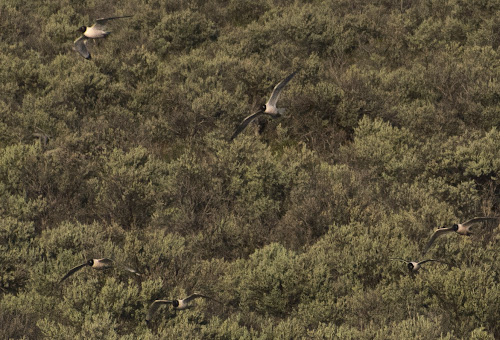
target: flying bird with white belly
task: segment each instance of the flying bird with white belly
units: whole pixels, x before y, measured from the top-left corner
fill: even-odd
[[[97,270],[105,270],[113,268],[117,265],[114,260],[107,258],[102,258],[100,259],[91,259],[84,263],[73,268],[69,270],[59,282],[61,283],[76,272],[82,269],[87,266]],[[120,265],[123,269],[139,276],[142,275],[134,269],[127,266]]]
[[[82,36],[74,41],[74,49],[81,55],[86,59],[91,59],[91,55],[88,51],[87,46],[87,41],[90,39],[97,39],[104,38],[110,34],[110,32],[105,30],[105,26],[108,21],[123,18],[127,18],[132,16],[128,15],[126,16],[120,16],[107,18],[103,18],[97,19],[95,23],[91,27],[84,26],[78,27],[77,31],[82,33]]]
[[[199,293],[195,293],[183,299],[169,300],[155,300],[150,306],[148,312],[146,316],[146,320],[147,324],[161,305],[170,304],[172,305],[174,310],[184,310],[193,307],[192,301],[198,298],[204,298],[212,300],[221,303],[213,298],[201,294]]]
[[[460,235],[468,236],[472,235],[471,227],[475,224],[482,222],[492,221],[496,221],[499,219],[496,217],[477,217],[462,223],[454,224],[453,226],[446,228],[440,228],[435,231],[426,245],[424,249],[423,254],[425,254],[432,245],[436,238],[447,233],[454,232]]]
[[[258,117],[262,115],[267,115],[273,118],[279,117],[284,113],[285,109],[283,108],[277,108],[277,102],[281,93],[283,89],[294,76],[298,71],[294,71],[294,72],[290,74],[283,80],[275,86],[271,95],[267,103],[261,105],[258,111],[248,116],[242,121],[233,134],[230,139],[230,142],[239,135],[246,127],[249,123]]]

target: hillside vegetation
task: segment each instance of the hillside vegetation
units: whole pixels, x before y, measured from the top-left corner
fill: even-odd
[[[61,339],[500,339],[500,226],[490,222],[478,225],[470,238],[451,233],[438,239],[424,257],[421,252],[435,229],[482,216],[500,216],[500,0],[332,0],[328,1],[168,0],[69,0],[39,1],[2,0],[0,8],[0,339]],[[285,116],[251,123],[232,143],[229,139],[240,122],[267,100],[275,84],[297,69],[297,73],[283,91],[277,106],[286,108]],[[134,15],[109,23],[110,37],[87,43],[92,59],[87,61],[72,49],[78,28],[98,18],[118,15]],[[144,321],[150,304],[157,299],[180,299],[198,291],[223,303],[198,298],[195,307],[181,312],[162,306],[148,324]],[[106,271],[83,268],[59,284],[59,280],[72,268],[94,258],[109,258],[137,270],[141,276],[117,268]],[[442,262],[427,262],[419,272],[410,276],[405,263],[390,258],[418,261],[431,258]]]

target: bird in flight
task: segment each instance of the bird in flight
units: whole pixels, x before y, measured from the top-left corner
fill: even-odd
[[[289,81],[293,78],[297,71],[290,74],[283,80],[275,86],[271,95],[267,103],[261,105],[258,111],[248,116],[242,121],[233,134],[230,139],[230,142],[239,135],[246,127],[249,123],[258,117],[265,114],[275,118],[280,117],[284,113],[285,109],[283,108],[277,108],[276,105],[279,98],[280,94]]]
[[[205,295],[199,293],[195,293],[183,299],[171,300],[155,300],[150,306],[148,312],[146,316],[146,321],[148,324],[154,314],[158,309],[162,305],[167,304],[171,304],[174,310],[184,310],[192,307],[194,305],[190,302],[198,298],[204,298],[219,302],[219,301]]]
[[[104,270],[113,268],[117,265],[114,260],[107,258],[103,258],[99,259],[91,259],[86,262],[71,269],[65,274],[63,278],[59,281],[60,283],[79,270],[87,266],[97,270]],[[139,276],[141,275],[135,270],[129,267],[121,265],[122,268],[126,270]]]
[[[91,59],[91,56],[87,48],[87,43],[88,39],[95,39],[104,38],[111,33],[104,30],[104,27],[108,21],[116,19],[132,17],[129,15],[127,16],[120,16],[107,18],[103,18],[97,19],[95,23],[91,27],[83,26],[80,27],[76,30],[82,33],[82,36],[74,41],[74,47],[76,51],[86,59]]]
[[[477,217],[463,223],[459,223],[447,228],[439,228],[435,231],[426,245],[424,249],[423,254],[425,254],[431,246],[437,237],[450,232],[455,232],[460,235],[468,236],[472,235],[471,228],[474,224],[481,222],[492,221],[499,219],[496,217]]]
[[[439,260],[433,259],[429,259],[418,262],[412,261],[408,261],[404,259],[400,258],[391,258],[391,260],[396,260],[401,261],[406,263],[410,273],[416,273],[421,267],[421,265],[427,262],[436,261],[440,262]]]
[[[37,127],[36,129],[40,132],[34,132],[32,135],[32,137],[38,139],[40,143],[40,145],[44,148],[46,147],[48,143],[51,138],[51,136],[47,135],[43,130]]]

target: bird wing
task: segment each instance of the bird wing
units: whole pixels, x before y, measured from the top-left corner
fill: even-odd
[[[65,275],[59,282],[60,283],[62,282],[77,271],[84,267],[88,265],[89,264],[86,263],[79,265],[73,268],[67,273]]]
[[[260,110],[248,116],[242,121],[233,134],[230,139],[230,141],[231,141],[239,135],[246,127],[250,122],[256,118],[264,113],[262,110]]]
[[[102,29],[105,24],[110,20],[132,17],[131,15],[126,15],[128,16],[120,16],[105,18],[100,18],[95,20],[95,24],[91,27],[93,27],[97,29]]]
[[[182,300],[187,303],[197,298],[201,297],[206,298],[211,300],[215,300],[213,298],[203,295],[199,293],[193,293],[193,294]]]
[[[498,218],[494,217],[476,217],[474,218],[469,220],[461,224],[464,225],[466,227],[468,227],[475,223],[484,222],[482,221],[487,221],[498,220]]]
[[[170,300],[155,300],[150,306],[148,312],[146,316],[146,322],[149,322],[159,307],[164,304],[169,304],[173,302]]]
[[[143,274],[138,273],[135,269],[117,262],[112,259],[108,258],[103,258],[101,259],[94,260],[96,261],[101,264],[102,264],[102,267],[108,267],[106,268],[112,267],[116,264],[115,263],[120,267],[125,270],[135,274],[139,276]]]
[[[86,59],[91,59],[91,56],[87,49],[87,39],[86,37],[82,35],[82,36],[75,40],[74,43],[74,49],[82,56]]]
[[[425,254],[431,246],[436,238],[446,233],[451,232],[454,230],[450,227],[451,228],[441,228],[436,230],[431,237],[431,238],[426,245],[424,249],[423,254]]]
[[[419,265],[423,264],[427,262],[434,261],[441,262],[440,260],[434,259],[429,259],[425,260],[418,262]]]
[[[410,262],[406,260],[401,258],[389,258],[392,260],[397,260],[407,263],[408,263]]]
[[[141,274],[134,269],[125,265],[120,265],[123,269],[135,274],[139,276],[143,275]]]
[[[267,105],[276,106],[277,101],[282,90],[293,77],[296,73],[298,71],[294,71],[294,72],[287,76],[287,77],[274,87],[272,94],[267,103],[266,102]]]

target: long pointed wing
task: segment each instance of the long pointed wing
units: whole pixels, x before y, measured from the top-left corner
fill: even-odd
[[[250,122],[256,118],[264,113],[262,110],[260,110],[248,116],[242,121],[233,134],[230,139],[230,141],[231,141],[239,135],[246,127]]]
[[[132,17],[131,15],[128,15],[124,16],[119,16],[106,18],[102,18],[96,19],[95,24],[92,26],[99,29],[103,27],[108,21],[116,19]]]
[[[424,260],[417,263],[420,265],[423,264],[427,262],[433,261],[442,262],[436,259],[426,259],[428,260]]]
[[[82,35],[82,36],[74,41],[74,48],[80,55],[86,59],[91,59],[91,56],[87,49],[87,39],[86,37]]]
[[[81,269],[86,266],[87,266],[87,263],[85,263],[80,265],[79,265],[71,269],[59,282],[60,283],[62,282],[77,271]]]
[[[277,101],[282,90],[287,84],[294,76],[297,72],[298,71],[294,71],[294,72],[287,76],[287,77],[274,87],[273,91],[270,98],[266,104],[273,106],[276,106]]]
[[[499,219],[495,217],[476,217],[461,224],[463,225],[466,227],[467,227],[475,223],[486,221],[490,221],[497,220]]]
[[[426,245],[424,249],[423,254],[425,254],[431,246],[437,237],[446,233],[451,232],[454,230],[450,227],[451,228],[441,228],[436,230],[433,234],[431,238]]]
[[[193,293],[193,294],[182,300],[187,303],[190,302],[190,301],[200,297],[206,298],[220,303],[221,302],[217,300],[208,296],[198,293]]]
[[[134,269],[130,267],[124,265],[120,265],[123,269],[135,274],[138,276],[139,276],[143,275],[141,274]]]
[[[407,263],[408,263],[410,262],[406,260],[401,258],[389,258],[392,260],[397,260]]]
[[[150,306],[148,312],[146,316],[146,322],[149,322],[159,307],[164,304],[169,304],[173,302],[169,300],[155,300]]]

